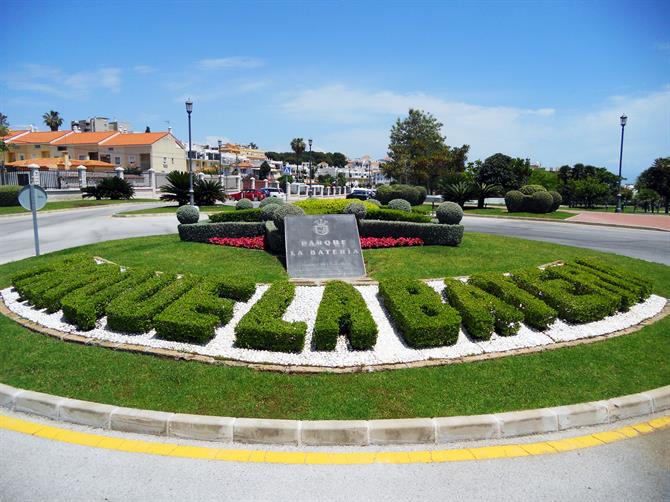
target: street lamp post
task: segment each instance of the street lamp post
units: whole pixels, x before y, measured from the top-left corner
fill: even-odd
[[[619,164],[618,183],[618,187],[617,200],[615,212],[620,213],[622,212],[621,201],[622,198],[621,193],[622,167],[623,142],[624,140],[624,129],[627,122],[627,117],[624,113],[620,118],[621,130],[620,155]]]
[[[189,98],[185,103],[188,119],[189,148],[188,156],[189,182],[189,197],[190,205],[194,207],[193,173],[192,168],[192,144],[191,121],[191,115],[193,108],[193,103]]]
[[[371,190],[372,186],[371,169],[371,162],[369,159],[368,164],[368,179],[369,187]]]
[[[310,186],[310,196],[313,195],[312,190],[312,179],[313,175],[312,170],[312,142],[313,144],[312,138],[308,139],[309,151],[309,166]]]
[[[223,171],[222,152],[222,141],[220,138],[218,141],[219,161],[219,176],[223,176]]]

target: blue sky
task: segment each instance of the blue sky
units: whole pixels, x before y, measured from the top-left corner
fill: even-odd
[[[245,143],[253,141],[266,150],[288,150],[292,137],[313,137],[315,149],[381,157],[386,154],[390,126],[412,106],[434,113],[443,123],[449,145],[471,144],[470,161],[499,151],[553,166],[583,162],[617,169],[621,113],[629,114],[624,153],[624,175],[632,178],[659,156],[670,156],[670,3],[646,1],[615,2],[241,2],[237,3],[144,1],[26,3],[10,0],[3,9],[4,25],[1,31],[0,111],[9,116],[10,124],[40,124],[44,111],[57,109],[66,120],[102,115],[132,122],[134,130],[166,130],[168,119],[178,137],[186,138],[185,97],[194,99],[193,139],[214,142],[219,138]]]

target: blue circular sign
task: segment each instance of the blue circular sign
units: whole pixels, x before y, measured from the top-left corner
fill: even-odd
[[[39,186],[35,185],[32,185],[34,192],[34,196],[35,210],[39,210],[43,208],[46,204],[47,200],[47,194],[45,190]],[[19,193],[18,198],[20,204],[24,209],[28,210],[32,210],[30,197],[31,185],[28,185],[23,188]]]

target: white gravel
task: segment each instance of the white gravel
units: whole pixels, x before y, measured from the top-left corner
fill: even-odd
[[[18,315],[43,326],[65,332],[78,334],[96,339],[170,349],[249,362],[261,362],[288,365],[304,365],[330,367],[354,367],[437,359],[457,359],[469,355],[502,352],[520,348],[547,345],[558,342],[598,336],[633,326],[659,313],[666,304],[666,299],[655,295],[624,313],[620,313],[596,322],[580,325],[570,325],[558,320],[544,332],[537,332],[523,325],[517,335],[503,337],[493,334],[490,341],[472,341],[461,328],[457,343],[453,346],[416,350],[407,347],[390,322],[386,312],[378,297],[378,287],[374,285],[356,286],[366,303],[379,330],[377,343],[372,351],[351,351],[343,336],[339,338],[335,352],[314,352],[311,347],[312,333],[318,309],[324,290],[324,286],[297,286],[294,300],[283,316],[284,321],[305,321],[308,327],[305,346],[301,353],[291,354],[234,348],[234,328],[239,321],[270,287],[260,283],[251,299],[245,303],[236,303],[233,318],[227,325],[217,328],[215,337],[205,346],[166,341],[155,338],[155,331],[137,335],[130,335],[113,332],[107,328],[106,318],[99,320],[95,329],[86,332],[80,331],[63,320],[61,311],[51,314],[33,308],[26,302],[19,302],[17,293],[10,287],[0,292],[7,307]],[[444,286],[442,281],[434,280],[427,283],[440,294]]]

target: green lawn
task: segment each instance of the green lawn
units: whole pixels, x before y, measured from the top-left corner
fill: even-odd
[[[670,317],[633,334],[583,346],[479,362],[438,367],[355,374],[291,375],[165,359],[67,343],[31,332],[0,315],[0,382],[28,389],[125,406],[203,414],[309,419],[359,419],[476,414],[577,403],[642,391],[670,383]],[[592,257],[633,270],[655,280],[655,293],[670,297],[670,267],[605,253],[511,238],[467,233],[460,248],[432,247],[364,251],[369,271],[376,278],[413,275],[422,278],[469,274],[484,270],[505,270],[575,257]],[[161,236],[108,242],[77,248],[128,265],[147,265],[163,271],[206,273],[215,270],[266,282],[286,277],[279,260],[263,252],[193,243],[181,243],[176,236]],[[70,250],[0,266],[0,287],[7,287],[11,272],[75,251]]]
[[[153,199],[142,199],[120,200],[106,200],[84,199],[76,199],[70,200],[48,202],[40,212],[43,211],[65,209],[72,209],[98,206],[114,204],[141,203],[151,202],[155,203],[160,201]],[[28,213],[22,206],[11,206],[9,207],[0,207],[0,215],[22,213]]]
[[[167,205],[159,207],[137,210],[132,210],[120,212],[119,214],[124,215],[151,214],[174,214],[179,206],[173,205]],[[216,205],[214,206],[200,206],[199,209],[201,213],[209,213],[221,211],[235,211],[235,206],[225,205]]]

